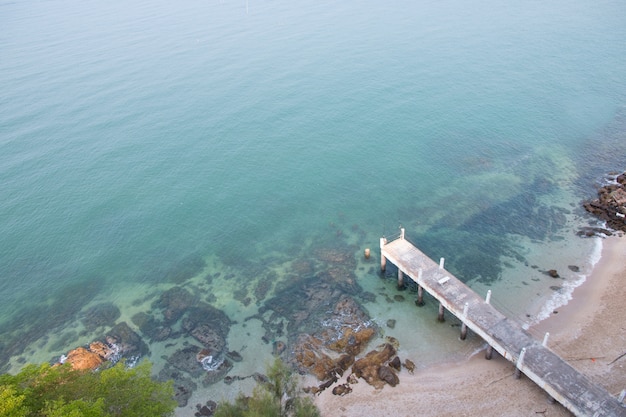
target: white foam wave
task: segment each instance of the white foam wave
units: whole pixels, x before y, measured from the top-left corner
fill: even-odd
[[[564,282],[559,291],[555,291],[551,298],[546,302],[537,316],[533,324],[535,324],[549,317],[554,311],[563,306],[573,299],[572,295],[575,289],[586,281],[588,275],[582,274],[578,274],[576,279],[574,280]],[[603,244],[601,238],[595,239],[595,244],[589,257],[590,273],[599,261],[601,258]],[[529,325],[525,325],[524,327],[529,327]]]

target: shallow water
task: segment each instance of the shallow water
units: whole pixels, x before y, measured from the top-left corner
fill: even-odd
[[[248,320],[288,283],[320,276],[329,268],[319,251],[350,253],[337,267],[356,282],[352,292],[375,294],[375,301],[359,300],[385,333],[400,338],[402,354],[419,359],[420,366],[467,354],[480,346],[480,340],[458,341],[456,326],[436,324],[433,307],[416,310],[410,289],[399,303],[393,277],[380,278],[377,262],[378,239],[406,227],[407,237],[433,258],[446,257],[446,267],[482,295],[491,288],[494,302],[524,323],[532,323],[555,308],[592,267],[599,242],[577,238],[576,229],[591,222],[580,207],[580,200],[593,196],[596,184],[609,172],[626,166],[626,56],[626,10],[620,1],[528,3],[520,4],[392,1],[379,4],[262,1],[239,2],[225,1],[164,3],[47,1],[1,2],[0,107],[0,367],[15,372],[24,362],[45,361],[102,335],[108,328],[87,329],[83,319],[89,308],[108,301],[115,304],[128,324],[136,313],[154,311],[153,303],[170,287],[178,285],[230,316],[229,348],[240,351],[245,361],[234,364],[232,376],[262,372],[272,353],[259,320]],[[249,378],[238,385],[215,384],[195,396],[225,397],[252,386]],[[168,342],[153,342],[150,359],[161,369]],[[542,272],[557,268],[563,279],[555,280]],[[362,260],[365,247],[373,248],[372,260]],[[389,318],[397,320],[395,329],[385,327]]]

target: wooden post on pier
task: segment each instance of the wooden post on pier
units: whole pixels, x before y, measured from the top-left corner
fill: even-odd
[[[490,300],[492,292],[490,291],[492,290],[488,290],[487,293],[486,298],[485,300],[486,304],[490,304]]]
[[[548,340],[550,333],[548,332],[546,332],[543,339],[542,345],[543,347],[547,347]]]
[[[467,323],[466,325],[465,320],[467,317],[469,303],[466,302],[464,306],[462,323],[461,328],[460,338],[461,340],[465,340],[467,335]]]
[[[398,277],[397,286],[398,290],[400,290],[404,288],[404,273],[398,267]]]
[[[405,230],[404,228],[400,228],[400,239],[403,239],[404,241],[405,237]]]
[[[521,368],[523,365],[524,357],[526,352],[526,348],[522,348],[516,364],[515,377],[516,379],[520,379],[521,375]]]
[[[444,314],[444,308],[443,304],[440,303],[439,305],[438,318],[437,320],[440,322],[444,322],[445,321]]]
[[[440,269],[444,269],[445,258],[441,257],[440,259],[439,268]]]
[[[381,258],[381,271],[384,272],[386,268],[386,257],[383,255],[382,250],[384,246],[387,242],[387,239],[383,237],[380,238]]]

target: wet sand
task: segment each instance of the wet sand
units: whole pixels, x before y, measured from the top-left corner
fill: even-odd
[[[388,386],[378,391],[361,380],[353,388],[353,393],[343,397],[334,396],[329,389],[314,399],[324,417],[443,416],[572,416],[570,412],[558,403],[550,403],[548,395],[528,378],[514,379],[514,365],[494,353],[494,359],[486,361],[483,351],[460,363],[445,364],[418,371],[412,376],[404,368],[400,374],[400,384],[394,388]],[[573,299],[549,317],[529,330],[538,338],[542,338],[546,331],[550,333],[548,345],[584,374],[616,396],[626,387],[626,356],[620,357],[626,350],[626,310],[623,306],[626,294],[626,237],[612,237],[604,240],[601,259],[585,282],[573,291]]]

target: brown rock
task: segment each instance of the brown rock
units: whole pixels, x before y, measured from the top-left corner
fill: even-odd
[[[358,383],[358,379],[356,375],[354,374],[350,374],[347,379],[347,382],[350,384],[356,384]]]
[[[395,387],[399,383],[399,379],[395,372],[388,366],[383,365],[379,367],[377,372],[379,379],[389,384],[390,386]]]
[[[389,366],[399,372],[400,370],[401,372],[401,362],[398,356],[396,356],[389,362]]]
[[[78,347],[68,353],[67,357],[66,362],[69,362],[74,370],[88,370],[95,369],[103,363],[103,359],[96,353],[90,351],[82,347]]]
[[[382,346],[380,350],[375,350],[371,351],[364,357],[355,362],[352,368],[353,373],[358,377],[363,379],[371,385],[378,389],[382,388],[387,381],[379,377],[379,369],[396,354],[396,349],[391,344],[387,343]]]
[[[299,368],[316,376],[320,381],[329,379],[333,375],[333,371],[337,368],[335,361],[323,351],[323,344],[321,340],[312,336],[305,334],[299,336],[294,350],[295,358]]]
[[[198,351],[196,355],[196,359],[198,362],[202,362],[203,360],[209,356],[211,356],[211,352],[210,350],[205,348]]]
[[[352,390],[349,384],[343,384],[336,386],[332,391],[333,395],[343,396],[351,392],[352,392]]]
[[[359,330],[356,330],[350,327],[344,327],[342,330],[341,337],[337,340],[329,344],[328,348],[336,352],[345,352],[352,355],[356,355],[361,352],[363,345],[367,343],[374,335],[376,331],[372,328],[363,328]]]
[[[352,356],[348,354],[343,354],[336,362],[337,366],[343,370],[344,371],[348,370],[355,360],[354,356]]]
[[[99,355],[102,359],[107,360],[115,353],[110,347],[99,341],[94,341],[96,342],[92,342],[89,346],[89,351],[90,351]]]
[[[409,371],[409,373],[413,374],[415,369],[415,365],[411,360],[407,359],[406,359],[404,363],[404,367]]]

